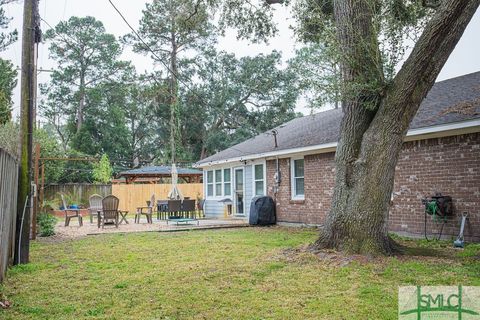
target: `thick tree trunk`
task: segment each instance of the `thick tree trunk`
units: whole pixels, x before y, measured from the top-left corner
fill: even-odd
[[[395,168],[406,132],[421,102],[428,92],[473,15],[480,4],[480,0],[451,0],[443,2],[418,41],[412,53],[390,86],[380,96],[370,92],[362,92],[355,97],[348,97],[343,103],[344,116],[341,127],[341,134],[336,155],[336,182],[331,211],[315,245],[318,248],[332,248],[348,252],[378,255],[392,253],[394,247],[387,234],[389,205],[393,188]],[[347,54],[342,66],[342,74],[345,82],[380,80],[380,75],[366,65],[372,63],[363,55],[374,52],[374,47],[358,46],[358,43],[372,43],[373,31],[369,29],[371,14],[367,0],[340,0],[335,2],[335,13],[338,37],[341,48]]]
[[[83,120],[85,101],[85,76],[83,71],[82,71],[80,76],[79,99],[79,103],[77,111],[77,124],[76,128],[77,130],[77,134],[79,133],[83,125]]]

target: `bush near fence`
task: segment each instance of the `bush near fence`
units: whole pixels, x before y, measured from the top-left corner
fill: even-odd
[[[17,210],[18,175],[18,164],[15,158],[4,150],[0,148],[0,231],[0,283],[4,279],[7,268],[13,263],[15,240],[15,234]]]

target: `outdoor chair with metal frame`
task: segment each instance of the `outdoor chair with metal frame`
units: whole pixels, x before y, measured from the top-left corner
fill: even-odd
[[[183,200],[182,207],[182,211],[184,214],[186,218],[196,218],[195,209],[195,200]]]
[[[167,219],[168,205],[168,200],[158,200],[157,203],[157,220],[166,219]]]
[[[178,213],[179,215],[181,212],[181,200],[168,200],[168,207],[167,211],[168,217],[166,218],[174,217],[178,217]]]
[[[97,194],[94,194],[89,197],[89,209],[88,207],[90,218],[90,223],[93,223],[93,218],[96,217],[99,210],[102,210],[102,196],[101,196]]]
[[[119,213],[118,209],[119,203],[119,199],[112,195],[110,195],[102,199],[102,209],[97,211],[98,222],[97,220],[97,224],[99,229],[101,224],[103,230],[105,224],[109,223],[113,223],[117,229],[118,228],[119,222]]]
[[[69,226],[69,225],[71,218],[78,218],[79,224],[81,226],[83,226],[83,219],[80,212],[80,209],[76,208],[77,209],[69,208],[68,207],[63,194],[61,194],[61,198],[63,205],[63,210],[65,214],[65,226]]]
[[[149,204],[147,201],[148,206],[142,207],[137,207],[137,210],[135,216],[135,223],[140,223],[140,219],[142,215],[145,215],[147,219],[147,223],[153,224],[152,217],[154,212],[155,204],[156,206],[155,200],[155,196],[153,193],[151,197]]]

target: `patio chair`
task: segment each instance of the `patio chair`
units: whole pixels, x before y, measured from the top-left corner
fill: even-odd
[[[199,217],[204,218],[205,218],[204,208],[205,202],[205,201],[206,200],[202,199],[197,202],[197,209],[199,216]]]
[[[168,211],[167,209],[169,219],[172,217],[181,217],[177,215],[181,212],[181,200],[168,200]]]
[[[145,215],[147,219],[147,223],[153,223],[152,218],[154,211],[155,206],[156,204],[155,200],[155,196],[153,193],[151,197],[149,204],[147,201],[148,206],[142,207],[137,207],[137,209],[135,217],[135,223],[139,223],[142,215]]]
[[[196,218],[195,209],[195,200],[183,200],[182,207],[182,211],[186,216],[188,218],[192,218],[190,217]]]
[[[94,194],[89,197],[89,209],[88,207],[90,218],[90,223],[93,223],[93,218],[96,217],[99,210],[101,211],[102,209],[102,196],[101,196],[97,194]]]
[[[163,219],[167,219],[168,204],[168,200],[158,200],[157,203],[157,220]]]
[[[118,228],[119,220],[119,214],[118,209],[119,203],[119,199],[112,195],[110,195],[102,199],[102,209],[97,212],[98,222],[97,220],[98,228],[101,226],[103,230],[106,223],[113,223],[117,229]]]
[[[167,221],[167,226],[170,222],[174,222],[178,225],[181,223],[188,224],[196,222],[199,226],[199,219],[189,217],[189,213],[190,214],[195,211],[195,200],[184,200],[183,203],[179,200],[168,200],[168,209],[169,215]],[[178,214],[181,213],[181,215]]]
[[[81,226],[83,226],[83,219],[80,212],[80,209],[76,208],[77,209],[69,208],[68,207],[63,194],[61,194],[61,198],[63,205],[63,209],[65,216],[65,226],[69,226],[69,225],[71,218],[78,218],[79,224]]]

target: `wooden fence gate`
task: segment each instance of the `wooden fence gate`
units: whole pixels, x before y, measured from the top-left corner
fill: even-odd
[[[15,244],[15,233],[17,210],[18,175],[18,164],[16,159],[4,150],[0,148],[0,283],[4,279],[7,268],[13,263],[14,250]]]

